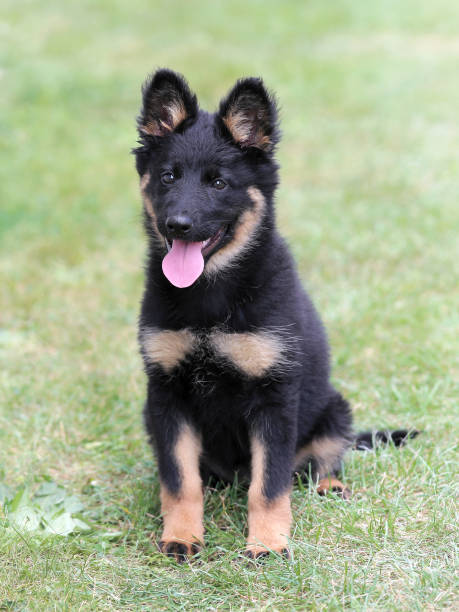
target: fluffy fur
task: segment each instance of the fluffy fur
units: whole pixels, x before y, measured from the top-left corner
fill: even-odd
[[[238,82],[213,115],[200,109],[184,78],[168,70],[158,70],[143,86],[143,104],[138,121],[140,145],[135,152],[144,205],[144,221],[149,243],[145,290],[141,309],[139,339],[149,384],[144,414],[147,429],[159,466],[164,533],[159,548],[179,559],[196,552],[203,543],[202,486],[210,476],[231,481],[235,474],[250,481],[247,554],[256,557],[271,551],[287,554],[291,518],[289,496],[294,469],[320,480],[319,493],[333,489],[348,497],[348,490],[335,478],[345,451],[355,441],[349,405],[330,383],[329,350],[324,329],[312,302],[301,285],[289,250],[275,227],[274,194],[278,181],[278,167],[274,154],[279,137],[276,103],[260,79],[248,78]],[[216,236],[216,243],[206,255],[204,272],[192,286],[180,289],[172,285],[162,273],[161,263],[167,252],[167,240],[203,241]],[[358,444],[368,446],[372,439],[366,435]]]

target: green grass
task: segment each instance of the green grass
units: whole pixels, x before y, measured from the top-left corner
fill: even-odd
[[[299,2],[252,1],[214,2],[3,1],[0,11],[0,481],[18,495],[32,496],[43,482],[52,481],[79,499],[92,530],[57,536],[24,530],[8,517],[8,502],[0,513],[0,610],[158,610],[341,609],[434,610],[458,606],[454,569],[457,489],[457,413],[459,244],[458,5],[447,0]],[[414,426],[425,432],[405,449],[349,454],[344,475],[356,494],[350,503],[318,497],[298,485],[294,492],[293,562],[275,558],[260,568],[242,561],[246,506],[244,491],[236,487],[206,492],[207,547],[198,562],[180,567],[157,553],[152,543],[160,529],[157,474],[140,420],[145,383],[135,339],[145,245],[141,229],[137,179],[129,152],[136,139],[134,120],[139,107],[139,87],[147,72],[164,64],[185,73],[204,106],[212,109],[240,75],[262,75],[281,100],[284,138],[279,151],[283,180],[278,197],[278,221],[328,328],[334,356],[334,382],[353,403],[357,427]]]

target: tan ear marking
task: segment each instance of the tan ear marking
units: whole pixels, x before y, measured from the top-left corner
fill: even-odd
[[[166,107],[169,114],[171,129],[174,130],[184,121],[187,115],[184,105],[178,101],[173,101]]]
[[[148,364],[153,364],[160,365],[165,372],[169,373],[192,352],[195,341],[195,336],[189,329],[175,330],[160,330],[151,327],[147,327],[141,330],[140,337],[140,341],[144,358]]]
[[[229,266],[249,248],[253,239],[257,229],[261,222],[266,206],[266,202],[264,196],[258,188],[251,186],[247,191],[252,202],[253,206],[242,214],[236,226],[232,240],[227,244],[212,255],[206,264],[204,272],[207,276],[211,276]]]
[[[238,111],[230,111],[228,115],[222,119],[224,123],[236,142],[242,145],[249,144],[261,149],[267,149],[271,144],[270,138],[259,129],[254,135],[252,134],[253,126],[253,122],[247,114],[240,110]]]
[[[146,124],[140,127],[140,131],[147,135],[156,136],[163,136],[167,133],[173,131],[186,119],[187,115],[185,107],[180,100],[173,100],[168,104],[163,107],[167,114],[167,120],[165,121],[161,119],[152,119],[146,122]]]

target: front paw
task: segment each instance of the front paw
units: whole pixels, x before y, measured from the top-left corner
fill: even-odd
[[[197,542],[189,542],[174,540],[161,540],[158,545],[160,551],[170,557],[175,559],[176,562],[183,563],[200,552],[202,546]]]
[[[288,559],[291,557],[290,551],[286,545],[279,545],[268,548],[261,545],[256,545],[250,544],[246,547],[244,555],[248,558],[254,560],[262,560],[274,554],[276,554]]]

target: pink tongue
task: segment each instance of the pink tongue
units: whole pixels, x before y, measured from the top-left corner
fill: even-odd
[[[201,274],[204,268],[204,260],[201,252],[202,242],[188,242],[181,240],[173,240],[172,248],[164,258],[162,262],[162,270],[167,279],[175,286],[180,288],[184,288],[193,284]]]

